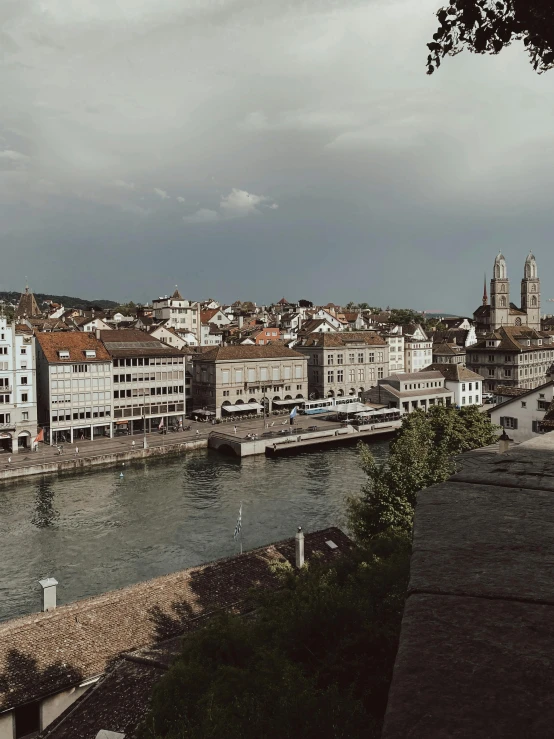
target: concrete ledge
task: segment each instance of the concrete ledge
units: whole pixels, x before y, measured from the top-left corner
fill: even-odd
[[[554,433],[515,447],[505,455],[491,454],[483,450],[462,457],[463,470],[445,483],[420,492],[415,515],[411,575],[399,646],[382,735],[383,739],[463,739],[467,737],[515,739],[552,736],[554,709],[554,564]]]
[[[110,467],[126,461],[136,461],[147,458],[179,455],[195,449],[207,448],[207,439],[197,440],[162,446],[108,454],[73,457],[54,462],[30,465],[26,467],[0,470],[0,484],[36,475],[54,474],[78,471],[82,469],[99,466]]]

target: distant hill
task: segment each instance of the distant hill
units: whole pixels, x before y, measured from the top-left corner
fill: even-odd
[[[38,293],[34,293],[35,298],[40,309],[44,300],[50,300],[56,303],[63,305],[66,309],[78,307],[89,308],[96,307],[104,309],[109,308],[114,308],[120,304],[117,302],[106,300],[88,300],[81,298],[62,295],[55,295]],[[4,291],[0,291],[0,300],[9,303],[17,304],[21,295],[21,291],[14,291],[8,292]]]

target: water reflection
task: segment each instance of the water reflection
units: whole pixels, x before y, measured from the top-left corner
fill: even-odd
[[[37,491],[33,516],[31,520],[32,525],[39,529],[52,527],[56,526],[60,516],[59,512],[54,505],[55,493],[51,479],[43,479],[37,485]]]
[[[331,525],[344,525],[344,497],[359,490],[364,479],[355,447],[347,447],[313,453],[272,459],[255,457],[238,460],[202,450],[181,457],[31,482],[0,488],[0,620],[36,611],[40,608],[35,581],[46,571],[60,582],[58,593],[61,604],[232,554],[237,550],[233,536],[240,500],[244,501],[242,534],[245,548],[251,548],[292,536],[299,524],[309,531]],[[388,443],[372,444],[372,449],[380,460],[387,454]]]

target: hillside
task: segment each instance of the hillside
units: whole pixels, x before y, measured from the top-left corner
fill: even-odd
[[[67,309],[77,307],[81,307],[85,308],[96,307],[104,309],[117,307],[118,303],[110,300],[88,300],[81,298],[62,295],[55,295],[38,293],[34,293],[39,309],[44,300],[50,300],[54,302],[62,304]],[[0,301],[17,305],[21,293],[18,291],[0,291]]]

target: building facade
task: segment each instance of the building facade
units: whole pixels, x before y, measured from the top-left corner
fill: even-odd
[[[86,332],[55,332],[36,334],[38,411],[39,424],[45,429],[45,440],[51,444],[55,444],[112,435],[112,364],[108,352],[94,334]]]
[[[201,323],[200,314],[200,303],[183,299],[177,288],[171,297],[165,296],[152,301],[152,306],[153,318],[157,320],[164,320],[167,326],[174,328],[179,331],[189,331],[195,334],[200,342],[200,327]]]
[[[185,354],[180,351],[161,342],[151,335],[136,329],[101,332],[100,337],[113,363],[113,403],[114,433],[149,433],[160,428],[177,427],[182,425],[185,412],[186,393],[185,384]]]
[[[26,326],[7,322],[6,317],[0,316],[0,449],[16,454],[19,449],[30,449],[37,434],[37,411],[35,343],[30,329]]]
[[[311,333],[294,348],[308,359],[308,377],[310,398],[319,398],[349,396],[359,396],[389,374],[389,346],[386,340],[376,333],[369,331],[365,332]]]
[[[500,252],[495,259],[493,267],[493,277],[490,283],[490,306],[486,290],[486,283],[481,307],[474,312],[474,319],[477,325],[477,330],[482,333],[496,330],[501,327],[516,326],[514,327],[526,326],[537,331],[541,330],[541,307],[540,280],[538,276],[537,264],[534,255],[530,252],[525,261],[523,276],[521,283],[521,307],[519,308],[511,301],[510,290],[510,282],[508,277],[505,257]]]
[[[193,411],[209,411],[219,418],[234,414],[253,412],[259,414],[281,408],[292,408],[308,398],[308,382],[307,359],[300,353],[283,346],[270,344],[261,346],[245,345],[223,346],[192,355],[193,367],[192,391],[193,397]]]
[[[414,326],[407,326],[404,331],[404,368],[407,373],[418,372],[432,362],[432,351],[433,343],[419,324]]]
[[[509,399],[491,408],[488,412],[490,416],[492,423],[500,426],[505,429],[509,437],[516,442],[524,442],[544,433],[542,423],[554,399],[554,382],[550,379],[545,383],[516,397]]]
[[[533,330],[528,327],[504,326],[489,334],[468,349],[467,360],[467,367],[481,375],[484,382],[483,392],[495,392],[499,386],[504,386],[531,389],[545,383],[554,361],[554,339],[546,333]]]
[[[389,347],[389,372],[391,373],[398,372],[403,373],[405,369],[405,346],[403,333],[399,332],[400,333],[390,333],[382,334],[386,341]]]
[[[483,399],[482,386],[483,388],[483,378],[478,374],[459,364],[453,363],[435,363],[424,369],[424,372],[433,371],[437,371],[441,373],[445,379],[445,387],[453,393],[453,401],[456,406],[461,407],[476,405],[482,405]]]
[[[432,406],[436,405],[451,406],[454,402],[454,393],[445,387],[445,379],[439,371],[421,371],[416,373],[397,373],[380,380],[377,386],[369,390],[364,396],[367,401],[379,404],[387,404],[389,408],[398,408],[406,414],[418,409],[426,411]]]

